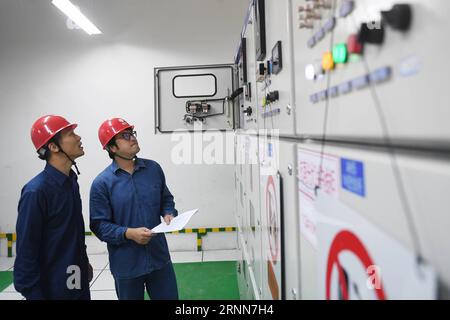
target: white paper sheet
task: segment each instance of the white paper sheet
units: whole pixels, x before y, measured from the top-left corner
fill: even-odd
[[[168,225],[164,221],[160,224],[151,230],[155,233],[163,233],[167,232],[178,231],[184,228],[191,218],[199,209],[198,208],[196,209],[190,210],[178,215],[177,217],[173,218],[170,224]]]

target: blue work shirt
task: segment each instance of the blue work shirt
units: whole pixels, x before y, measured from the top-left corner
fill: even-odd
[[[132,240],[127,239],[123,236],[128,227],[133,228],[145,227],[151,229],[161,223],[161,217],[167,214],[177,215],[173,198],[166,184],[165,177],[162,169],[156,161],[136,158],[134,172],[130,174],[119,167],[115,161],[99,174],[92,183],[90,194],[90,228],[99,239],[107,243],[109,253],[110,269],[114,277],[120,279],[132,279],[162,268],[170,261],[170,255],[164,233],[159,233],[154,236],[147,245],[141,245]]]
[[[85,228],[82,213],[82,209],[77,176],[72,170],[68,176],[47,163],[44,170],[25,185],[22,190],[18,208],[18,215],[16,227],[17,239],[16,248],[17,254],[14,266],[14,285],[17,291],[29,299],[90,299],[88,275],[88,260],[85,242]],[[76,274],[80,276],[77,281]]]

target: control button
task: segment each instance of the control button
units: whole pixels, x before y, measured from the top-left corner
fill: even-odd
[[[323,28],[320,28],[314,35],[314,36],[316,43],[323,39],[325,35],[325,32]]]
[[[333,48],[332,52],[333,58],[334,63],[338,64],[342,64],[347,62],[348,53],[346,44],[342,43],[338,44],[336,44]]]
[[[339,17],[345,17],[351,13],[354,9],[354,1],[352,0],[347,0],[343,2],[339,9]]]
[[[339,85],[338,84],[338,88],[339,94],[344,94],[348,93],[352,90],[351,83],[350,81],[346,82],[345,82]]]
[[[246,108],[246,109],[242,112],[248,116],[251,116],[252,112],[252,108],[250,106]]]
[[[328,96],[328,90],[324,90],[317,93],[317,94],[319,101],[326,100]]]
[[[369,84],[369,79],[368,75],[364,75],[359,77],[358,77],[352,80],[351,82],[352,88],[359,89],[361,89],[367,87]]]
[[[323,70],[328,71],[332,70],[334,67],[334,65],[333,56],[331,52],[327,52],[323,54],[322,61],[322,66]]]
[[[384,27],[382,23],[380,22],[370,22],[366,23],[362,23],[358,34],[358,41],[362,44],[368,43],[373,44],[377,44],[379,45],[383,43],[384,39]]]
[[[326,32],[330,32],[335,27],[336,21],[336,19],[337,18],[333,17],[328,20],[327,20],[323,26],[324,31]]]
[[[313,64],[309,64],[305,66],[305,78],[308,80],[315,80],[316,75],[315,68]]]
[[[391,76],[392,72],[391,68],[390,66],[386,66],[375,70],[370,73],[369,75],[369,79],[370,83],[375,84],[383,82],[389,80]]]
[[[310,48],[314,47],[316,43],[315,37],[313,35],[312,38],[311,36],[307,42],[307,46]]]
[[[410,28],[412,17],[412,10],[411,5],[407,4],[396,4],[388,11],[382,11],[381,14],[384,22],[385,22],[394,29],[402,31],[406,31]]]
[[[309,96],[311,102],[313,103],[317,103],[319,101],[318,96],[317,94],[312,94],[311,96],[310,94],[310,98]]]
[[[338,86],[334,86],[328,89],[328,97],[332,98],[337,96],[338,94]]]
[[[362,52],[363,47],[361,43],[358,40],[358,36],[355,34],[353,34],[349,36],[347,40],[347,49],[349,54],[361,54]]]

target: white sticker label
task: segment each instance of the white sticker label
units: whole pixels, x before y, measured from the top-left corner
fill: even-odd
[[[335,156],[305,149],[299,147],[298,152],[298,171],[299,199],[300,233],[315,248],[317,247],[316,224],[316,214],[314,206],[315,198],[315,190],[317,186],[327,194],[334,198],[338,198],[339,184],[339,158]]]

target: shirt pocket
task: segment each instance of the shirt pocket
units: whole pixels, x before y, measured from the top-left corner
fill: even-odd
[[[155,208],[159,208],[161,204],[161,196],[162,188],[161,184],[157,183],[156,184],[152,184],[142,190],[141,191],[139,199],[141,203],[142,206]]]

